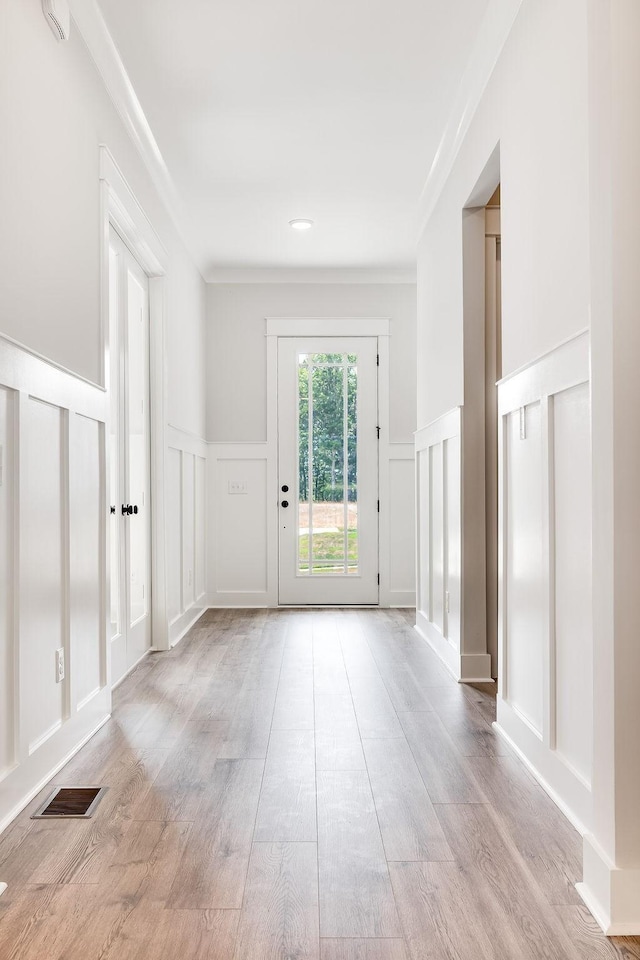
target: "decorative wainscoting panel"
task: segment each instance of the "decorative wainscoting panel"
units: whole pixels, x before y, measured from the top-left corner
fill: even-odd
[[[209,553],[209,606],[264,607],[277,605],[277,494],[275,488],[275,466],[268,443],[210,443],[208,484],[210,512]],[[238,483],[243,492],[234,493]],[[270,502],[273,509],[267,509]]]
[[[4,827],[53,774],[109,716],[111,701],[107,657],[105,589],[107,517],[105,455],[106,396],[104,390],[45,360],[9,340],[0,337],[0,781],[0,830]],[[64,677],[58,677],[56,668],[60,650],[64,660]]]
[[[416,627],[456,676],[461,677],[461,450],[462,408],[456,408],[436,421],[418,431],[415,438],[416,499],[417,506],[416,515],[418,536],[417,575]]]
[[[275,448],[266,442],[250,443],[209,443],[209,496],[209,605],[215,607],[276,606],[278,602],[277,582],[278,566],[277,466]],[[380,507],[380,604],[386,606],[413,606],[415,602],[414,467],[413,445],[390,442],[381,446]],[[243,493],[232,493],[239,481],[242,485]]]
[[[591,815],[591,767],[593,722],[592,675],[591,564],[591,487],[589,339],[585,332],[499,384],[499,442],[500,456],[499,525],[499,674],[497,727],[513,744],[574,823],[582,829],[589,826]]]
[[[166,466],[167,568],[167,583],[169,639],[172,646],[178,642],[206,608],[206,538],[207,534],[206,499],[207,445],[205,441],[175,427],[168,426],[168,446]]]
[[[415,460],[413,443],[391,443],[382,445],[380,456],[380,605],[394,607],[414,607],[416,601],[415,578]]]

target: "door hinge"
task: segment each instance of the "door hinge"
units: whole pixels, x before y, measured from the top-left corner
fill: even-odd
[[[380,510],[380,501],[378,498],[377,503],[377,511],[379,514]]]
[[[380,438],[380,430],[381,430],[380,426],[376,426],[377,436],[378,441]]]
[[[377,583],[379,587],[380,584],[380,575],[378,572],[377,579]]]
[[[378,352],[376,359],[376,364],[379,368],[380,362],[380,357]]]

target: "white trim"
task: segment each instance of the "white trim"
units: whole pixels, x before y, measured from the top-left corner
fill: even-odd
[[[112,693],[119,688],[122,684],[131,674],[146,658],[151,652],[156,652],[156,648],[152,647],[144,651],[140,657],[130,666],[126,670],[123,674],[112,686]]]
[[[423,232],[447,181],[494,69],[521,7],[523,0],[490,0],[479,30],[452,108],[418,204],[419,236]]]
[[[201,617],[207,608],[205,601],[205,596],[198,598],[193,605],[172,621],[169,627],[170,644],[172,649],[179,643]]]
[[[499,721],[493,721],[492,726],[495,730],[514,752],[527,769],[581,836],[584,837],[587,833],[587,828],[572,808],[567,805],[558,793],[549,783],[523,750]]]
[[[310,318],[306,317],[296,318],[280,318],[266,317],[266,337],[351,337],[355,336],[378,337],[390,336],[390,318],[328,318],[324,317]]]
[[[6,890],[8,885],[4,882],[0,882],[0,897]]]
[[[417,278],[415,265],[405,267],[389,268],[271,268],[215,267],[207,271],[205,278],[209,284],[275,284],[279,283],[320,284],[416,284]]]
[[[640,869],[621,869],[616,867],[591,834],[586,834],[583,840],[584,880],[576,884],[576,890],[606,936],[632,936],[640,934]],[[624,915],[635,916],[635,920],[618,921],[612,914],[615,907],[621,908]],[[591,882],[586,880],[587,875]]]
[[[89,741],[112,717],[109,712],[83,736],[81,740],[65,753],[63,757],[39,779],[36,785],[30,789],[0,822],[0,835],[13,821],[46,786],[50,781]]]
[[[84,41],[128,135],[137,149],[160,198],[185,246],[202,274],[202,266],[193,252],[182,227],[184,213],[181,200],[139,100],[100,10],[96,0],[69,0],[73,21]]]
[[[208,443],[198,435],[168,424],[166,429],[167,443],[167,447],[173,449],[192,454],[206,459],[208,452]]]
[[[426,449],[434,444],[459,435],[461,430],[462,407],[456,407],[437,418],[433,421],[417,430],[414,435],[414,439],[416,452]]]
[[[165,369],[166,277],[168,255],[157,234],[107,147],[100,145],[100,177],[102,190],[101,271],[101,310],[103,345],[103,379],[105,383],[109,353],[109,305],[108,301],[109,279],[109,232],[111,225],[117,230],[149,278],[149,298],[150,328],[149,332],[150,366],[151,503],[152,515],[152,643],[155,650],[168,650],[169,646],[166,600],[166,515],[165,472],[166,438],[166,373]]]

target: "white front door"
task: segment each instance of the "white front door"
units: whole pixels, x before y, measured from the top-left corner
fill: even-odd
[[[151,562],[149,371],[149,311],[148,278],[118,235],[112,231],[110,238],[109,307],[110,329],[110,502],[111,506],[110,547],[111,669],[113,683],[117,683],[151,646]]]
[[[377,417],[377,338],[317,338],[278,339],[279,552],[279,604],[378,604],[378,440]]]

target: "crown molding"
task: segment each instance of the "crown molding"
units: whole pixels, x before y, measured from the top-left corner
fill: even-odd
[[[411,266],[396,269],[380,268],[364,268],[360,269],[338,268],[212,268],[205,273],[205,280],[211,284],[266,284],[270,283],[329,284],[416,284],[416,268]]]
[[[181,200],[139,100],[96,0],[69,0],[72,19],[84,42],[123,124],[130,138],[136,147],[158,194],[183,243],[202,275],[202,267],[187,240],[182,224],[183,217]]]
[[[419,236],[423,232],[446,183],[496,64],[524,0],[490,0],[482,21],[481,26],[459,86],[456,97],[418,203]]]

